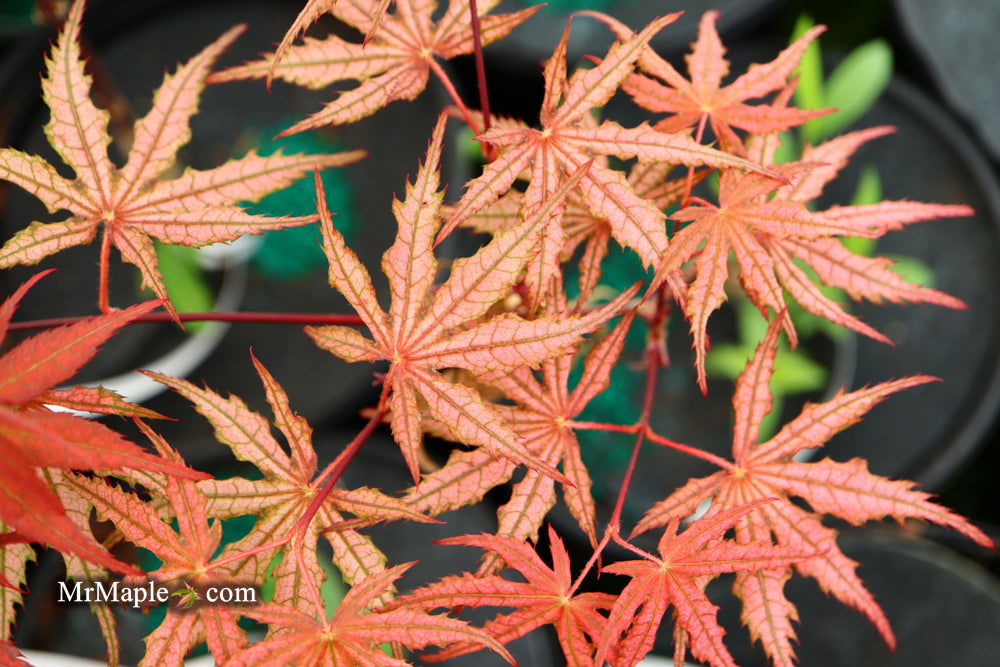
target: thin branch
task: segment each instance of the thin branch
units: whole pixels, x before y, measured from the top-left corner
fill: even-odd
[[[632,434],[637,433],[642,430],[640,424],[622,425],[598,422],[567,421],[566,426],[575,430],[594,430]]]
[[[712,463],[726,470],[730,471],[735,470],[736,466],[731,462],[718,456],[697,448],[673,441],[657,434],[647,427],[645,435],[649,440],[655,443]]]
[[[377,410],[367,424],[334,461],[315,478],[313,485],[324,484],[315,496],[303,515],[297,522],[292,531],[293,535],[303,533],[329,495],[346,468],[363,445],[382,421],[386,414],[385,410]]]
[[[465,121],[476,134],[483,132],[475,122],[472,113],[463,101],[453,83],[448,75],[432,56],[427,59],[428,65],[442,83],[446,91],[455,103],[462,114]]]
[[[491,126],[491,116],[481,36],[479,14],[477,6],[477,0],[470,0],[469,7],[473,38],[476,69],[481,111],[483,116],[484,132],[489,130]]]
[[[182,322],[212,321],[238,323],[292,324],[302,325],[328,325],[359,326],[364,324],[363,320],[356,315],[308,313],[248,312],[190,312],[178,314],[178,319]],[[88,319],[93,316],[66,317],[15,322],[10,324],[9,331],[22,331],[44,329],[68,325]],[[141,315],[126,324],[174,322],[174,318],[169,313],[158,312]]]
[[[103,225],[99,257],[99,285],[98,306],[100,311],[104,314],[110,313],[108,293],[109,275],[110,233],[107,224]]]

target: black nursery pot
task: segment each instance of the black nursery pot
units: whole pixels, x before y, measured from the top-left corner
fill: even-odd
[[[894,531],[869,529],[845,531],[837,542],[847,556],[861,563],[858,573],[885,612],[897,638],[897,648],[891,651],[865,617],[822,593],[813,581],[794,576],[785,587],[786,597],[798,606],[802,622],[796,629],[798,636],[796,651],[801,664],[834,667],[902,667],[922,664],[973,665],[993,665],[1000,652],[1000,581],[976,563],[931,541],[898,534]],[[759,645],[754,645],[739,620],[740,605],[728,592],[731,574],[710,584],[708,594],[721,605],[719,620],[727,630],[726,643],[737,663],[743,667],[765,667],[769,664]],[[655,650],[667,654],[671,651],[669,633],[661,633]]]
[[[141,117],[166,71],[171,71],[238,22],[248,23],[248,29],[229,49],[215,69],[254,59],[278,42],[299,11],[295,4],[273,0],[215,0],[208,2],[146,2],[124,7],[118,2],[89,2],[83,30],[113,84]],[[349,182],[358,224],[350,245],[369,269],[381,299],[387,296],[387,284],[377,266],[396,231],[390,205],[394,194],[402,195],[406,176],[415,172],[439,112],[447,103],[434,80],[417,101],[392,104],[373,117],[351,125],[321,131],[342,150],[365,148],[370,156],[359,163],[331,170]],[[353,414],[367,400],[372,377],[369,365],[344,363],[314,345],[298,325],[242,324],[231,327],[219,347],[197,372],[197,378],[220,392],[244,393],[246,387],[260,387],[248,355],[250,345],[279,381],[286,383],[294,409],[313,421]],[[209,169],[248,149],[253,141],[277,123],[300,119],[316,111],[337,94],[332,90],[313,91],[276,82],[269,95],[262,80],[211,85],[204,90],[198,114],[192,120],[192,140],[180,152],[179,163]],[[60,270],[34,288],[17,314],[17,320],[92,313],[96,302],[98,243],[52,255],[36,267],[20,267],[0,273],[0,291],[9,292],[40,269],[58,266]],[[4,144],[43,156],[61,165],[41,131],[49,113],[41,101],[38,72],[53,35],[41,32],[24,37],[11,52],[4,98],[19,103],[6,109]],[[275,281],[250,270],[241,309],[247,311],[350,313],[349,305],[327,281],[324,265],[306,277],[291,281]],[[130,326],[111,341],[86,371],[89,381],[149,363],[159,351],[184,341],[186,336],[171,325]],[[50,219],[36,198],[10,185],[0,213],[0,233],[5,240],[35,219]],[[205,432],[182,424],[164,424],[164,434],[193,465],[225,453]],[[112,251],[111,304],[117,307],[140,301],[135,268],[120,263]],[[149,407],[171,416],[186,415],[184,401],[167,393],[149,402]],[[446,155],[444,181],[455,180],[450,150]],[[314,211],[311,195],[306,208]]]
[[[943,381],[899,393],[871,412],[868,418],[837,435],[822,452],[839,461],[862,455],[876,474],[914,479],[927,489],[939,488],[980,446],[995,418],[1000,400],[1000,302],[996,297],[1000,284],[996,261],[1000,247],[1000,186],[981,153],[945,111],[903,80],[895,77],[881,100],[856,126],[896,125],[898,133],[863,146],[851,164],[827,190],[828,203],[848,200],[862,166],[870,164],[879,171],[885,198],[968,204],[976,211],[972,217],[915,224],[906,230],[890,233],[878,242],[877,253],[918,258],[933,270],[936,288],[963,299],[969,310],[957,311],[924,305],[857,305],[853,311],[895,342],[894,349],[859,336],[856,387],[919,373],[938,377]]]
[[[721,13],[718,28],[723,37],[730,39],[752,28],[767,17],[782,4],[781,0],[717,0],[709,4],[694,3],[689,0],[579,0],[575,2],[556,2],[544,7],[505,39],[487,48],[486,53],[492,64],[506,69],[524,69],[533,74],[542,62],[549,58],[572,13],[581,10],[597,10],[613,16],[637,32],[657,17],[676,12],[684,13],[652,39],[650,44],[659,53],[670,55],[684,52],[696,38],[699,21],[704,11],[715,9]],[[614,35],[600,22],[590,18],[574,18],[567,54],[571,64],[586,55],[602,56],[614,42]],[[515,11],[539,4],[531,0],[504,0],[494,12]]]

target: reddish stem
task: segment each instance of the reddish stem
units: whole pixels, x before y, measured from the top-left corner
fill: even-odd
[[[689,197],[693,187],[694,166],[689,166],[684,191],[680,206],[683,208],[688,202]],[[700,144],[702,140],[707,120],[707,114],[702,114],[700,118],[694,141]]]
[[[489,130],[491,126],[491,116],[481,36],[479,15],[477,5],[477,0],[470,0],[469,7],[473,38],[476,69],[481,111],[483,116],[484,132]]]
[[[255,312],[191,312],[178,314],[178,319],[182,322],[213,321],[239,323],[295,324],[302,325],[334,325],[355,326],[364,325],[363,319],[356,315],[299,313]],[[68,317],[34,320],[10,323],[9,331],[22,331],[51,328],[73,324],[88,319],[93,316]],[[127,324],[172,322],[176,320],[168,313],[159,312],[142,315]]]
[[[383,419],[386,413],[384,410],[377,410],[367,424],[352,441],[324,471],[314,479],[313,487],[322,482],[323,485],[291,532],[294,535],[303,533],[331,492],[347,466]]]
[[[665,285],[657,289],[657,305],[654,316],[649,319],[646,349],[647,367],[642,409],[639,420],[633,427],[620,427],[608,424],[592,424],[602,428],[611,426],[614,431],[629,432],[629,428],[637,434],[630,458],[614,508],[603,537],[586,565],[572,585],[570,596],[580,586],[585,577],[598,561],[603,550],[613,538],[616,543],[621,542],[619,537],[621,516],[627,494],[637,463],[641,447],[649,430],[649,420],[656,391],[656,386],[660,368],[667,362],[663,352],[666,323],[670,310],[667,300],[667,291]]]
[[[106,223],[102,231],[102,235],[99,259],[99,286],[98,305],[100,312],[106,314],[110,312],[108,297],[109,267],[110,241],[110,234]],[[13,325],[9,328],[13,331]]]
[[[465,121],[474,132],[478,135],[482,131],[478,126],[475,121],[471,111],[462,100],[449,76],[431,55],[427,60],[429,66],[441,82],[459,110],[462,114]]]
[[[576,430],[595,430],[633,434],[638,432],[642,429],[638,424],[626,425],[622,425],[594,422],[567,421],[566,426]]]
[[[736,467],[733,463],[715,455],[700,449],[679,443],[658,435],[647,427],[645,435],[649,440],[655,443],[690,455],[712,463],[726,470],[733,471]]]

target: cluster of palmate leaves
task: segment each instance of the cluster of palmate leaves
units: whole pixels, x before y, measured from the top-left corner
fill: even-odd
[[[435,60],[475,51],[477,41],[500,39],[534,12],[489,15],[498,1],[451,0],[438,20],[431,0],[336,0],[310,0],[274,55],[211,75],[216,56],[240,33],[235,28],[167,77],[136,130],[128,161],[120,170],[108,159],[107,113],[94,107],[79,45],[84,0],[75,1],[49,58],[42,87],[52,115],[45,132],[76,178],[68,181],[40,157],[0,148],[0,177],[36,194],[52,212],[70,211],[62,222],[33,222],[0,248],[0,267],[32,263],[101,234],[100,315],[24,339],[0,359],[0,663],[21,665],[9,640],[35,542],[61,551],[70,577],[92,581],[115,571],[133,581],[152,579],[184,592],[212,583],[276,581],[270,601],[252,607],[196,604],[170,612],[146,640],[145,665],[181,664],[188,651],[205,641],[219,664],[403,665],[410,651],[436,646],[428,661],[488,648],[510,661],[505,644],[542,625],[553,624],[569,665],[635,665],[648,651],[670,606],[677,654],[720,666],[733,664],[704,586],[718,574],[736,572],[734,592],[743,602],[743,621],[776,665],[793,665],[796,610],[782,590],[794,570],[868,617],[892,646],[893,630],[822,519],[827,514],[856,524],[887,517],[935,522],[989,545],[986,535],[906,483],[873,476],[862,461],[796,463],[795,453],[822,445],[891,393],[933,380],[919,375],[863,388],[808,407],[767,442],[756,442],[761,421],[771,408],[770,382],[779,335],[796,340],[784,299],[874,339],[887,339],[824,295],[816,280],[858,298],[963,306],[949,295],[905,283],[884,259],[854,256],[837,237],[877,236],[915,221],[968,214],[968,208],[903,201],[815,210],[808,206],[862,144],[891,128],[855,132],[807,149],[799,163],[772,164],[780,132],[822,114],[788,107],[796,62],[821,29],[813,29],[769,62],[721,85],[729,70],[711,12],[705,14],[684,76],[646,46],[675,16],[659,18],[638,32],[598,14],[620,40],[591,68],[567,72],[567,29],[547,64],[539,128],[469,110]],[[253,357],[273,414],[272,423],[242,402],[183,380],[150,374],[189,400],[236,457],[259,468],[262,478],[216,480],[189,468],[146,422],[161,416],[100,388],[61,388],[115,331],[167,302],[150,240],[199,245],[320,220],[331,284],[346,297],[369,336],[348,325],[307,328],[316,344],[348,362],[389,362],[370,423],[331,465],[318,473],[310,426],[293,411],[279,382]],[[448,114],[441,114],[424,161],[393,208],[399,230],[382,263],[392,291],[388,311],[378,303],[366,269],[333,226],[317,174],[318,216],[310,218],[268,218],[246,214],[236,203],[256,199],[311,171],[355,161],[360,155],[246,157],[166,180],[205,82],[275,77],[316,88],[346,80],[358,83],[289,131],[350,122],[423,91],[431,71],[441,79],[492,158],[453,206],[444,207],[439,174]],[[746,294],[772,322],[735,386],[732,461],[652,433],[648,420],[672,301],[690,321],[702,390],[706,321],[724,299],[731,254]],[[663,529],[656,556],[629,543],[619,525],[620,507],[602,529],[575,431],[584,427],[624,431],[714,462],[720,471],[665,492],[632,533]],[[517,477],[495,534],[452,537],[437,549],[471,545],[487,552],[480,567],[402,594],[393,585],[409,564],[389,564],[364,529],[377,521],[432,521]],[[648,383],[642,418],[634,425],[591,424],[574,420],[608,384],[631,326],[646,320]],[[354,452],[387,420],[415,483],[403,496],[333,486]],[[638,284],[601,306],[592,299],[611,238],[656,270],[642,293]],[[562,539],[549,527],[550,565],[531,546],[556,500],[555,485],[594,549],[588,566],[574,572]],[[113,244],[160,299],[119,310],[106,303],[108,255]],[[492,235],[475,255],[455,261],[441,284],[435,244],[463,225]],[[627,578],[619,595],[578,590],[611,539],[639,556],[600,569]],[[325,539],[350,590],[330,618],[323,611],[319,538]],[[620,90],[662,119],[627,128],[594,113]],[[154,455],[104,425],[52,407],[131,417],[148,438]],[[364,42],[296,37],[326,11],[365,35]],[[420,453],[425,433],[461,443],[444,466],[423,474]],[[106,551],[121,540],[153,552],[163,565],[146,574]],[[256,515],[254,528],[238,542],[221,545],[221,519]],[[479,628],[448,614],[465,606],[510,608]],[[94,604],[113,664],[119,660],[114,617],[107,605]],[[717,202],[691,197],[691,186],[712,170],[720,171]],[[5,335],[15,310],[40,273],[0,305],[0,339]],[[267,624],[267,637],[252,645],[237,622],[243,616]],[[563,274],[574,264],[580,273],[579,298],[567,300]],[[94,515],[116,528],[101,544],[92,533]],[[708,514],[681,526],[709,498]],[[636,160],[626,175],[609,159]],[[579,361],[583,371],[571,389],[570,372]],[[679,230],[668,238],[666,208]]]

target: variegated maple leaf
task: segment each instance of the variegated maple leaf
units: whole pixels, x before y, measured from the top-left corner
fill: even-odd
[[[382,0],[330,0],[309,3],[289,31],[289,35],[300,32],[324,11],[329,11],[344,23],[371,37],[363,44],[349,42],[333,34],[319,40],[306,37],[302,46],[289,46],[288,34],[277,52],[260,59],[210,76],[211,83],[276,77],[294,84],[317,89],[342,81],[358,81],[358,86],[344,92],[318,112],[287,129],[281,134],[286,135],[325,125],[350,123],[372,114],[395,100],[414,100],[425,88],[432,71],[448,85],[452,85],[435,58],[449,59],[474,52],[469,0],[450,0],[446,11],[436,24],[431,20],[438,3],[432,0],[409,0],[397,3],[395,13],[383,17],[386,3]],[[487,15],[501,0],[481,0],[478,5],[482,43],[486,45],[505,36],[534,13],[538,7],[495,16]]]
[[[542,130],[515,124],[500,124],[476,138],[500,149],[497,159],[485,167],[483,174],[468,183],[466,193],[453,208],[439,235],[439,240],[460,224],[504,195],[522,172],[531,172],[523,203],[530,208],[550,199],[564,184],[567,176],[591,159],[606,156],[650,162],[760,170],[757,166],[741,158],[697,144],[686,133],[664,134],[644,124],[630,129],[608,120],[597,125],[590,116],[591,109],[607,102],[630,72],[648,40],[677,17],[675,13],[655,20],[639,34],[614,45],[602,62],[591,70],[580,70],[567,79],[566,53],[569,26],[545,68],[545,93],[540,116]],[[612,236],[622,245],[632,248],[648,267],[656,264],[667,247],[664,213],[653,202],[637,195],[623,174],[595,162],[576,188],[591,215],[608,222]],[[565,241],[560,211],[553,210],[541,239],[540,276],[528,276],[536,285],[547,286],[558,269],[558,258]]]
[[[500,389],[517,406],[498,406],[514,429],[523,437],[529,448],[550,465],[558,465],[572,485],[564,485],[563,494],[566,505],[593,546],[597,546],[596,512],[591,492],[592,480],[581,456],[580,445],[573,430],[572,420],[582,412],[590,401],[609,386],[611,370],[617,362],[633,319],[633,313],[629,312],[609,335],[591,349],[584,361],[582,374],[574,390],[568,388],[573,359],[571,355],[557,358],[543,363],[540,383],[527,367],[508,373],[489,373],[482,380]],[[498,510],[498,535],[518,539],[537,539],[539,527],[548,511],[556,502],[553,480],[529,470],[521,481],[514,485],[509,502]]]
[[[91,81],[80,53],[79,39],[85,0],[75,0],[47,64],[48,72],[41,85],[52,116],[45,128],[50,143],[75,173],[75,180],[65,179],[44,159],[9,148],[0,149],[0,177],[38,196],[51,212],[68,209],[72,216],[60,222],[34,222],[0,247],[0,269],[19,264],[33,264],[58,251],[92,241],[103,223],[100,260],[101,275],[100,306],[107,312],[106,284],[110,246],[117,247],[123,260],[138,267],[144,284],[160,299],[167,296],[150,236],[165,242],[195,246],[236,239],[239,235],[313,222],[315,217],[266,217],[247,214],[236,202],[254,201],[317,168],[347,164],[360,158],[364,153],[259,157],[254,153],[207,171],[186,170],[179,178],[160,180],[175,164],[176,151],[190,139],[189,118],[197,111],[198,99],[212,65],[224,49],[242,32],[242,27],[234,28],[166,78],[154,97],[151,111],[135,125],[135,141],[125,166],[119,169],[109,160],[108,112],[97,108],[89,98]]]
[[[871,257],[855,254],[836,239],[822,238],[812,240],[757,233],[769,255],[778,281],[801,306],[812,313],[880,341],[890,342],[888,338],[846,311],[821,291],[800,266],[800,262],[808,266],[823,284],[842,289],[852,298],[880,301],[927,303],[953,308],[965,308],[963,301],[942,292],[909,283],[891,269],[892,261],[882,257]],[[893,132],[893,127],[881,126],[849,133],[803,150],[802,163],[813,165],[791,176],[790,183],[778,189],[774,199],[801,203],[811,202],[820,196],[825,186],[844,168],[855,151],[866,142]],[[963,217],[975,213],[969,206],[896,200],[857,206],[833,206],[821,212],[825,219],[874,228],[879,235],[911,223],[949,217]],[[752,156],[763,164],[770,164],[781,141],[778,135],[750,137],[747,146]]]
[[[657,271],[656,283],[670,275],[678,273],[686,262],[695,257],[695,276],[681,302],[690,323],[695,346],[698,382],[703,392],[707,391],[704,363],[707,345],[706,327],[709,315],[725,301],[729,254],[734,253],[739,266],[740,282],[751,300],[767,317],[769,307],[785,327],[793,344],[797,342],[793,325],[787,315],[782,289],[766,247],[773,238],[812,239],[842,236],[875,236],[876,232],[864,221],[829,219],[821,214],[812,212],[802,202],[781,200],[769,196],[781,186],[781,182],[759,175],[726,170],[720,176],[718,207],[704,200],[676,211],[671,218],[686,225],[676,233]],[[774,168],[777,172],[789,176],[809,166],[802,165],[781,165]]]
[[[654,125],[658,131],[673,133],[697,127],[697,138],[701,138],[705,125],[709,124],[724,150],[744,155],[744,144],[733,128],[757,134],[778,132],[830,113],[830,109],[802,110],[781,105],[747,104],[748,100],[761,98],[784,87],[811,42],[825,30],[824,26],[813,27],[768,63],[751,65],[748,71],[726,86],[722,82],[729,72],[729,62],[724,58],[725,51],[715,27],[719,12],[709,11],[702,14],[698,37],[686,59],[690,80],[684,78],[675,68],[649,48],[644,49],[637,62],[644,74],[631,74],[621,86],[638,105],[653,112],[671,114]],[[621,40],[632,36],[631,30],[613,18],[594,12],[584,12],[605,22]],[[650,74],[664,82],[659,82],[645,74]]]
[[[575,667],[591,667],[594,649],[593,644],[601,635],[607,620],[598,610],[612,608],[616,597],[602,593],[575,593],[569,555],[559,537],[550,526],[549,535],[552,566],[545,564],[530,544],[520,539],[490,535],[469,535],[438,540],[436,544],[447,545],[475,546],[491,552],[524,577],[526,582],[512,581],[498,575],[480,576],[469,574],[449,576],[419,589],[389,604],[391,608],[420,608],[430,611],[437,608],[480,607],[514,607],[516,611],[498,616],[486,623],[481,630],[502,644],[506,644],[544,625],[554,625],[568,665]],[[437,654],[421,656],[428,661],[445,660],[482,649],[480,645],[470,642],[461,642]]]
[[[595,664],[603,664],[604,658],[610,656],[614,665],[636,665],[651,648],[664,613],[671,604],[675,609],[676,664],[684,664],[684,646],[688,645],[694,658],[714,666],[736,667],[722,640],[724,633],[716,618],[717,608],[704,593],[704,587],[713,576],[729,572],[745,573],[810,561],[815,552],[812,548],[775,546],[768,541],[753,541],[742,543],[722,539],[724,533],[738,523],[763,511],[770,499],[757,498],[693,522],[678,535],[679,521],[671,521],[658,544],[659,557],[644,553],[644,559],[614,563],[605,567],[601,571],[628,576],[632,579],[615,601],[601,635]]]
[[[610,333],[590,350],[584,362],[582,374],[573,392],[568,390],[568,381],[573,362],[573,354],[543,362],[541,383],[526,366],[513,371],[483,374],[479,380],[500,390],[517,404],[494,406],[535,455],[547,464],[560,467],[570,484],[563,486],[563,495],[568,508],[592,544],[596,547],[595,508],[591,493],[592,481],[582,458],[572,421],[592,399],[607,388],[611,369],[617,361],[633,318],[630,311]],[[414,508],[437,515],[480,500],[491,489],[508,481],[514,472],[514,465],[479,450],[475,451],[455,451],[443,467],[423,477],[420,484],[407,491],[406,499]],[[512,488],[510,500],[499,509],[497,536],[517,540],[536,539],[543,520],[556,501],[554,479],[530,469]],[[458,440],[445,423],[430,421],[423,428],[437,436],[452,440]],[[503,563],[496,553],[489,553],[480,569],[480,573],[491,572]]]
[[[483,319],[493,304],[508,294],[531,257],[546,220],[555,208],[561,206],[570,189],[586,175],[586,163],[552,198],[544,202],[513,229],[500,234],[473,256],[454,262],[450,277],[430,296],[437,265],[432,249],[443,194],[438,190],[439,166],[446,116],[441,115],[425,160],[414,182],[407,184],[405,201],[393,203],[398,229],[395,242],[383,257],[383,270],[388,277],[393,301],[387,314],[379,307],[367,271],[334,228],[326,207],[321,183],[317,180],[318,205],[329,264],[329,281],[346,297],[373,335],[370,340],[348,326],[308,327],[308,333],[319,346],[350,362],[387,360],[391,363],[384,382],[383,404],[391,409],[391,427],[415,481],[419,479],[418,452],[422,442],[421,413],[425,413],[448,425],[458,440],[561,479],[560,473],[531,453],[498,413],[474,389],[444,380],[438,370],[458,367],[476,374],[533,366],[571,350],[581,339],[617,313],[634,293],[631,289],[606,306],[580,316],[546,316],[528,321],[511,312]]]
[[[823,525],[820,515],[827,514],[858,524],[890,516],[898,520],[917,519],[952,528],[982,545],[993,545],[988,537],[961,517],[930,501],[928,494],[914,490],[910,481],[894,481],[871,474],[862,458],[840,463],[827,459],[815,462],[796,462],[793,457],[802,450],[821,447],[836,433],[857,421],[889,394],[933,380],[926,376],[914,376],[846,393],[842,392],[826,403],[807,405],[799,415],[765,443],[756,443],[761,422],[773,406],[769,383],[772,375],[780,326],[774,321],[750,362],[738,379],[733,401],[735,415],[732,465],[706,478],[693,479],[649,510],[634,530],[635,534],[688,517],[704,499],[712,499],[710,514],[764,498],[778,498],[735,522],[736,541],[745,544],[771,539],[790,548],[819,552],[816,557],[794,564],[800,574],[816,579],[823,590],[866,615],[892,647],[896,641],[882,610],[854,572],[858,564],[844,555],[836,545],[836,531]],[[794,664],[792,620],[798,620],[794,605],[784,597],[783,587],[791,572],[788,567],[778,566],[738,575],[733,590],[743,601],[743,620],[777,666],[789,667]],[[807,501],[808,512],[793,501],[792,497]]]
[[[294,41],[325,13],[331,12],[338,0],[307,0],[305,5],[287,31],[271,59],[271,70],[268,74],[267,82],[269,87],[274,74],[274,70]],[[366,45],[380,25],[387,12],[392,0],[379,0],[373,6],[369,16],[370,20],[365,39]]]
[[[220,521],[208,522],[207,500],[194,481],[168,477],[161,489],[170,514],[177,522],[176,531],[154,504],[141,500],[137,495],[109,485],[104,480],[75,476],[67,480],[76,494],[94,507],[101,518],[110,521],[127,540],[151,552],[163,562],[159,569],[148,574],[148,579],[170,587],[246,585],[248,580],[225,579],[213,562],[221,538],[222,526]],[[158,627],[145,638],[146,653],[140,665],[163,667],[183,665],[186,653],[205,641],[216,661],[221,664],[246,645],[246,636],[237,624],[237,613],[229,605],[205,603],[189,610],[171,607]],[[148,427],[143,429],[163,456],[179,461],[181,457]]]
[[[890,269],[890,260],[856,255],[841,243],[837,236],[864,236],[875,238],[911,222],[973,214],[969,206],[933,204],[905,201],[887,201],[865,206],[836,206],[816,213],[809,210],[805,203],[817,197],[861,144],[888,131],[887,127],[847,134],[806,151],[802,161],[780,165],[770,165],[778,140],[776,136],[753,137],[747,142],[752,156],[788,178],[789,184],[728,170],[720,178],[718,207],[702,200],[673,214],[673,218],[688,225],[675,235],[658,271],[659,278],[675,273],[690,259],[696,256],[695,277],[682,304],[693,333],[699,384],[705,392],[704,356],[707,345],[706,326],[709,315],[724,301],[730,251],[737,259],[741,284],[753,303],[767,316],[768,308],[777,314],[785,312],[784,289],[808,311],[886,343],[888,338],[844,311],[823,293],[796,261],[806,264],[827,285],[844,288],[852,297],[879,300],[927,302],[962,309],[963,302],[935,290],[912,285]],[[780,315],[793,346],[796,342],[795,331],[790,318]]]
[[[580,245],[585,245],[579,260],[579,303],[586,303],[600,280],[602,262],[607,254],[612,229],[608,220],[592,214],[578,189],[568,199],[562,222],[564,241],[557,259],[564,263],[572,259]],[[679,202],[683,197],[687,183],[685,178],[667,180],[675,166],[667,163],[636,163],[630,171],[627,180],[636,195],[651,202],[661,211]],[[484,210],[470,216],[462,225],[480,232],[492,234],[511,227],[519,220],[519,213],[524,203],[524,193],[512,189]],[[692,182],[697,183],[707,174],[707,170],[702,170],[693,175]],[[544,258],[541,252],[533,261],[552,261],[552,257]],[[451,215],[451,207],[445,207],[445,216]],[[600,159],[600,163],[607,167],[607,159]]]
[[[385,642],[397,642],[410,649],[418,649],[433,645],[442,646],[456,642],[471,642],[491,649],[513,665],[513,658],[503,646],[483,632],[447,615],[434,615],[408,608],[381,609],[377,599],[414,563],[408,563],[391,568],[370,577],[352,587],[341,601],[329,620],[315,612],[307,613],[293,607],[268,603],[246,611],[244,615],[271,626],[274,631],[270,636],[235,655],[226,665],[236,667],[295,664],[304,667],[324,667],[330,665],[360,665],[386,667],[402,667],[410,663],[387,656],[378,646]]]
[[[129,416],[159,417],[156,413],[129,403],[113,392],[100,388],[52,389],[56,385],[69,379],[96,354],[100,346],[130,321],[160,305],[159,301],[150,301],[130,308],[39,333],[20,342],[0,358],[0,520],[19,535],[19,541],[43,542],[65,554],[72,554],[118,572],[135,572],[133,568],[115,559],[71,520],[58,496],[40,474],[45,468],[107,472],[127,469],[152,471],[195,479],[208,477],[182,464],[150,454],[101,423],[64,412],[51,411],[47,405]],[[0,341],[5,336],[14,311],[25,294],[45,273],[32,277],[0,305]]]
[[[272,434],[268,421],[235,396],[224,397],[185,381],[153,373],[147,375],[168,386],[193,403],[196,409],[212,424],[217,439],[228,446],[239,460],[250,462],[264,474],[262,479],[252,480],[241,477],[207,481],[199,484],[209,515],[223,519],[252,514],[258,517],[251,531],[240,540],[226,547],[226,554],[250,551],[285,537],[306,512],[325,480],[316,476],[317,458],[312,443],[312,430],[306,420],[292,412],[285,391],[261,363],[253,356],[253,361],[274,415],[274,422],[288,444],[290,457]],[[311,529],[311,542],[322,528],[334,527],[324,533],[332,548],[334,562],[350,585],[383,571],[386,559],[371,540],[353,529],[358,526],[393,520],[433,521],[401,500],[367,487],[350,490],[334,488],[325,502],[319,507]],[[270,549],[238,561],[222,570],[229,576],[236,579],[262,581],[276,549]],[[304,582],[296,578],[280,576],[293,564],[290,559],[283,569],[274,572],[277,585],[274,600],[298,599],[307,600],[296,588]],[[313,574],[317,581],[323,576],[313,553],[307,561],[316,566]],[[344,512],[358,517],[350,529],[345,524]]]

